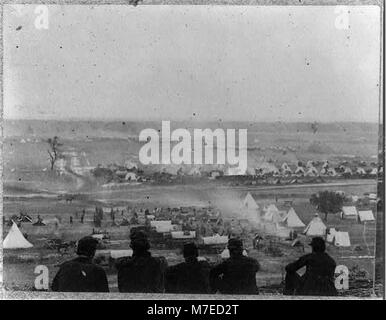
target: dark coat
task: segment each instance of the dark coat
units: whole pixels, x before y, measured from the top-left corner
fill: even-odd
[[[194,260],[186,262],[181,263],[174,266],[169,267],[166,272],[166,281],[165,288],[167,293],[187,293],[204,294],[209,293],[209,277],[210,267],[207,261],[199,261],[195,258]]]
[[[92,259],[84,256],[80,256],[70,261],[68,261],[62,264],[53,281],[51,287],[53,291],[62,292],[109,292],[107,277],[103,268],[92,263]]]
[[[210,273],[210,280],[211,290],[214,292],[219,291],[224,294],[258,294],[258,289],[256,283],[256,272],[260,269],[260,265],[255,259],[241,255],[235,257],[231,257],[213,268]]]
[[[286,266],[286,272],[289,274],[293,274],[302,267],[306,267],[305,274],[301,277],[299,286],[295,291],[296,296],[297,295],[332,296],[338,295],[334,283],[334,275],[336,264],[334,260],[326,253],[311,253],[301,257],[296,261]]]
[[[163,258],[156,258],[151,256],[150,252],[146,252],[140,255],[134,255],[131,257],[118,259],[116,266],[118,273],[118,287],[120,292],[159,293],[164,292],[164,273],[167,266],[167,261]]]

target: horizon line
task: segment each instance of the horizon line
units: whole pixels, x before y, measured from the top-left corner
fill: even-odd
[[[136,118],[138,119],[116,118],[107,119],[105,118],[50,118],[46,119],[30,118],[6,118],[2,117],[1,121],[51,121],[74,122],[159,122],[163,121],[178,122],[216,122],[227,123],[232,122],[255,123],[310,123],[314,122],[322,124],[343,123],[359,123],[378,124],[382,124],[378,121],[361,120],[334,120],[328,121],[324,120],[322,121],[313,119],[295,120],[271,120],[267,119],[257,120],[241,120],[236,119],[232,120],[216,119],[200,120],[192,118],[193,119],[144,119]]]

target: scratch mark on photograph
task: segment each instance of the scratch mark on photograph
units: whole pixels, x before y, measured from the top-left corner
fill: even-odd
[[[204,294],[211,299],[223,296],[284,299],[299,295],[314,298],[378,298],[383,296],[384,243],[380,241],[384,220],[383,143],[380,101],[381,10],[378,5],[300,6],[154,5],[134,2],[129,5],[83,5],[19,4],[3,6],[3,133],[3,242],[3,284],[6,295],[21,292],[75,293],[147,295],[148,299],[157,299],[166,293],[185,297]],[[183,307],[155,305],[152,314],[184,314]],[[208,305],[211,313],[224,307]]]

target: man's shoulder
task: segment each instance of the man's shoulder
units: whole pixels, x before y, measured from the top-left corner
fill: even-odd
[[[255,266],[259,266],[259,264],[257,260],[257,259],[250,257],[243,256],[243,260],[244,260],[246,264]]]
[[[115,264],[116,268],[122,268],[128,266],[130,266],[133,262],[133,258],[131,257],[123,257],[116,259]]]
[[[73,259],[62,262],[59,266],[61,268],[67,268],[80,265],[85,264],[79,260],[77,256],[76,258],[73,258]]]
[[[331,264],[336,265],[336,261],[327,253],[324,253],[325,257],[325,259],[327,259],[330,263]]]
[[[97,272],[105,272],[103,268],[100,266],[90,261],[82,261],[84,260],[78,258],[74,258],[74,259],[63,262],[60,266],[60,269],[64,270],[74,268],[82,268],[90,270]]]
[[[233,259],[229,259],[225,260],[225,262],[234,263],[238,263],[253,264],[258,264],[258,262],[255,258],[249,257],[243,255],[241,256]]]
[[[168,266],[167,271],[171,273],[180,271],[186,268],[186,262],[182,262],[171,266]]]
[[[206,268],[210,268],[210,265],[208,261],[204,260],[200,261],[198,263],[201,267]]]
[[[141,257],[127,257],[119,258],[117,259],[115,264],[117,268],[128,267],[138,264],[155,265],[160,265],[165,264],[167,260],[166,259],[165,257],[154,257],[150,255],[149,256]]]
[[[317,257],[315,253],[307,253],[309,254],[302,255],[299,259],[305,260],[316,259]]]

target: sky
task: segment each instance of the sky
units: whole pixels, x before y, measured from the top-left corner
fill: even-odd
[[[263,7],[245,6],[113,6],[94,6],[80,5],[47,6],[47,20],[41,20],[43,10],[34,5],[5,5],[3,14],[4,48],[4,119],[18,119],[173,120],[303,121],[354,121],[377,122],[379,109],[380,35],[380,8],[375,6],[346,7],[347,16],[334,6],[267,6]]]

